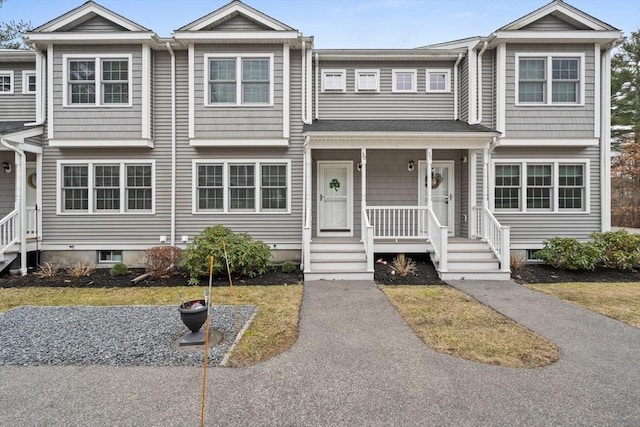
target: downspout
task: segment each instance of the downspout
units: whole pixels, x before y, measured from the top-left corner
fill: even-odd
[[[488,46],[488,42],[485,41],[482,48],[478,54],[476,66],[477,68],[476,76],[477,80],[477,93],[476,104],[477,106],[475,110],[477,115],[475,119],[468,124],[475,125],[482,123],[483,111],[483,92],[482,88],[483,84],[482,79],[482,57]]]
[[[306,44],[305,40],[302,40],[301,55],[301,114],[302,122],[306,125]]]
[[[44,112],[46,108],[44,94],[46,73],[44,72],[45,68],[45,56],[41,50],[36,47],[34,43],[28,42],[28,46],[32,48],[36,53],[36,82],[37,86],[36,97],[37,97],[36,104],[36,121],[29,123],[25,123],[25,126],[40,126],[44,124],[46,120],[46,116]]]
[[[319,87],[320,83],[319,78],[319,55],[316,51],[315,58],[316,67],[315,72],[315,120],[319,119]]]
[[[463,57],[463,53],[460,53],[454,65],[454,115],[453,119],[458,121],[459,116],[458,108],[459,99],[458,101],[459,84],[458,80],[459,72],[459,65]]]
[[[306,92],[307,90],[306,98],[307,102],[306,111],[305,124],[312,124],[312,82],[312,45],[310,42],[310,46],[307,52],[307,75]]]
[[[176,80],[175,76],[176,72],[175,54],[169,43],[167,41],[166,46],[171,57],[171,190],[170,223],[171,232],[170,241],[171,246],[175,246],[176,218],[176,145],[176,96],[175,92],[176,88]]]
[[[20,249],[21,263],[20,272],[22,276],[27,275],[27,250],[26,227],[26,199],[25,195],[26,189],[26,155],[23,150],[18,147],[15,147],[8,141],[3,136],[0,140],[0,144],[17,154],[20,158],[20,167],[18,171],[17,178],[19,184],[20,198],[19,208],[20,220]]]

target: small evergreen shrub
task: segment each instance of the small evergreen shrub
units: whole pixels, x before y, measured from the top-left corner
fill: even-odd
[[[254,240],[246,233],[235,233],[225,226],[215,225],[204,229],[185,250],[183,254],[183,265],[188,270],[190,277],[189,283],[199,283],[199,277],[209,274],[209,257],[214,256],[214,273],[227,273],[224,246],[228,255],[229,273],[235,273],[250,277],[254,277],[267,272],[270,265],[271,252],[267,244],[258,240]]]
[[[626,270],[631,270],[640,263],[640,235],[636,234],[631,234],[624,230],[596,233],[591,234],[594,244],[600,253],[600,261],[603,266],[607,268]]]
[[[579,270],[594,270],[600,258],[598,249],[592,242],[582,243],[573,238],[567,238],[556,237],[543,241],[544,247],[536,253],[537,257],[556,268],[560,269]]]
[[[283,263],[282,268],[282,272],[285,273],[290,273],[295,272],[297,268],[295,263],[292,261],[287,261]]]
[[[128,267],[123,263],[118,263],[114,265],[113,265],[110,270],[110,276],[114,277],[119,276],[126,276],[128,273]]]
[[[181,263],[182,255],[182,249],[176,246],[164,245],[166,246],[158,246],[150,248],[145,252],[146,258],[146,272],[155,278],[166,278],[176,273]]]

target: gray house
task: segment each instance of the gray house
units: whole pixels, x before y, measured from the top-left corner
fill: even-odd
[[[0,52],[0,157],[5,171],[0,171],[0,255],[6,264],[22,253],[21,269],[26,272],[26,252],[39,249],[45,261],[141,264],[146,248],[163,244],[184,246],[207,225],[222,224],[269,243],[276,260],[300,259],[307,279],[372,278],[376,252],[430,253],[442,278],[509,278],[511,252],[530,257],[551,236],[570,236],[583,239],[610,226],[609,173],[610,50],[622,40],[620,30],[557,0],[485,36],[410,49],[382,50],[315,50],[312,38],[236,0],[162,38],[151,31],[91,1],[33,30],[24,37],[33,52]]]

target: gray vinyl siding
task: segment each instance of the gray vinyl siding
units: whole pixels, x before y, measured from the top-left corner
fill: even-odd
[[[319,118],[328,120],[338,119],[453,119],[454,115],[453,86],[453,62],[373,62],[349,63],[324,61],[320,60],[320,69],[346,69],[346,92],[322,92],[320,81],[319,98]],[[392,93],[392,73],[393,69],[417,69],[417,93]],[[425,91],[426,85],[426,69],[450,69],[450,85],[451,91],[446,93],[429,93]],[[379,92],[355,92],[355,73],[356,69],[379,69],[380,87]],[[318,78],[322,79],[321,71]]]
[[[254,238],[262,240],[272,245],[276,249],[283,244],[291,244],[301,247],[302,233],[303,145],[300,97],[301,99],[301,52],[293,49],[290,53],[291,64],[290,79],[290,144],[288,148],[240,148],[190,147],[188,137],[188,100],[187,65],[186,53],[178,55],[177,100],[178,107],[177,130],[178,134],[176,203],[177,209],[177,231],[178,239],[183,235],[189,236],[190,241],[207,226],[222,224],[237,232],[247,232]],[[219,159],[236,160],[242,159],[263,161],[268,160],[277,161],[291,159],[291,192],[290,213],[192,213],[192,190],[193,169],[192,164],[194,159],[214,162]],[[246,115],[248,109],[240,107],[228,110],[236,116],[243,115],[231,123],[222,121],[219,125],[220,131],[210,131],[207,136],[213,138],[221,137],[220,132],[231,137],[237,137],[238,133],[228,130],[239,127],[243,124],[249,123],[250,133],[244,132],[245,136],[260,138],[282,137],[281,81],[282,71],[280,65],[282,60],[276,60],[276,79],[279,95],[275,97],[279,104],[277,108],[278,133],[271,132],[268,125],[262,126]],[[196,116],[196,129],[201,129],[210,119],[206,117]],[[276,58],[281,58],[282,47],[271,47],[269,51],[276,53]],[[228,49],[233,53],[241,51],[241,47]],[[218,110],[214,108],[204,111],[208,114]],[[264,109],[256,109],[258,113],[264,115]],[[197,103],[202,103],[202,93]]]
[[[522,28],[523,31],[573,31],[577,29],[586,29],[585,27],[577,28],[566,22],[558,18],[551,15],[547,15]]]
[[[508,137],[513,138],[521,137],[526,138],[563,138],[584,138],[593,137],[594,131],[594,96],[595,90],[594,49],[593,45],[565,45],[557,46],[535,45],[507,45],[506,61],[506,133]],[[536,52],[546,53],[553,52],[553,56],[560,56],[564,53],[585,53],[585,106],[554,106],[550,105],[530,106],[516,106],[517,89],[517,77],[515,73],[515,53]]]
[[[252,20],[240,15],[239,15],[220,23],[216,22],[209,26],[204,28],[203,31],[223,31],[227,32],[240,31],[263,31],[267,29],[267,28]]]
[[[58,46],[54,47],[53,64],[53,93],[54,107],[53,116],[54,138],[59,139],[141,139],[142,123],[142,59],[141,46],[123,45],[116,46]],[[67,80],[63,73],[63,54],[84,54],[88,56],[103,54],[112,55],[127,54],[132,54],[132,87],[129,88],[132,106],[113,107],[109,106],[81,106],[63,107],[63,86]]]
[[[7,162],[12,165],[12,169],[10,173],[7,173],[0,168],[0,219],[7,215],[10,212],[15,209],[15,154],[11,151],[0,151],[0,163]]]
[[[0,71],[13,71],[13,94],[6,94],[0,93],[0,121],[31,121],[35,120],[35,94],[23,94],[23,70],[35,71],[35,63],[26,62],[24,63],[0,63]]]
[[[468,110],[469,106],[469,83],[468,56],[465,56],[459,64],[459,78],[460,82],[459,89],[459,119],[468,122],[469,118]]]
[[[533,248],[542,244],[543,240],[557,236],[564,237],[572,237],[580,239],[587,239],[592,232],[600,230],[601,201],[600,184],[600,164],[598,147],[589,147],[582,149],[558,148],[546,148],[542,150],[538,148],[521,149],[511,148],[497,148],[492,155],[492,159],[521,159],[525,160],[542,159],[553,159],[562,162],[563,159],[585,159],[589,160],[590,175],[589,179],[590,187],[590,213],[559,213],[545,212],[507,213],[494,210],[494,214],[500,223],[511,227],[511,245],[524,245]]]
[[[64,31],[77,32],[116,32],[127,31],[125,28],[118,25],[113,22],[106,19],[100,16],[95,16],[95,17],[70,28]]]
[[[487,127],[494,129],[495,117],[494,101],[495,85],[494,50],[487,50],[484,54],[482,60],[482,120],[481,124]]]
[[[195,126],[195,137],[207,139],[234,138],[246,139],[253,138],[282,138],[283,131],[282,127],[283,101],[283,57],[281,45],[255,45],[251,46],[217,46],[213,47],[199,46],[195,48],[194,102]],[[274,97],[274,106],[205,106],[205,99],[208,95],[208,89],[205,91],[205,78],[208,82],[208,76],[204,75],[206,69],[204,55],[208,53],[227,53],[231,56],[238,54],[274,54]],[[291,63],[296,67],[300,65]]]

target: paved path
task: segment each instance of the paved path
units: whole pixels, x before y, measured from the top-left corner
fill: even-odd
[[[305,285],[299,340],[291,351],[249,369],[210,368],[208,379],[207,425],[297,425],[466,426],[640,426],[640,330],[509,283],[459,282],[454,285],[553,340],[561,349],[561,361],[551,366],[533,369],[512,369],[482,365],[439,354],[422,344],[372,282],[312,282]],[[199,425],[202,368],[29,367],[0,367],[0,425],[92,426],[99,425]]]

